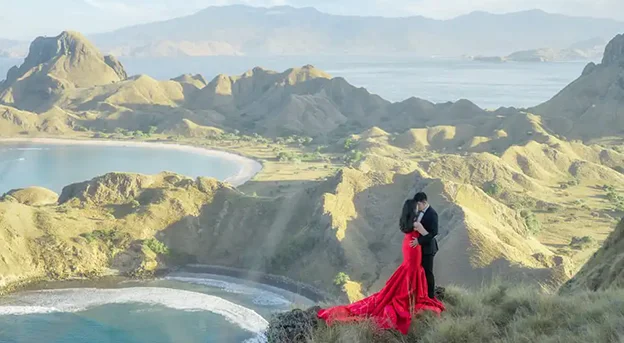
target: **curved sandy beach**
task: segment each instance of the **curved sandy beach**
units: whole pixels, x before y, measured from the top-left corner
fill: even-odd
[[[255,160],[232,153],[187,145],[167,143],[165,142],[139,142],[121,141],[99,140],[62,139],[52,138],[0,138],[0,143],[18,143],[52,145],[85,145],[135,147],[157,149],[163,149],[176,150],[208,156],[216,157],[234,162],[241,167],[238,172],[222,181],[232,184],[234,186],[239,186],[253,178],[256,174],[262,170],[262,165]]]

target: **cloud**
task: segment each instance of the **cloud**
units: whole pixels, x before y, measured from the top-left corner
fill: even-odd
[[[121,2],[114,1],[98,0],[83,0],[86,4],[100,10],[115,12],[119,12],[128,13],[136,12],[137,8],[134,8],[125,3]]]

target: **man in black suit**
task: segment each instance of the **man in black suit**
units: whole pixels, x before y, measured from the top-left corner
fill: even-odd
[[[414,247],[421,245],[422,249],[422,265],[425,272],[428,286],[428,296],[433,299],[435,295],[435,281],[433,271],[433,263],[434,257],[438,250],[438,246],[436,238],[438,231],[438,214],[429,204],[427,200],[427,195],[421,191],[414,196],[413,200],[416,204],[416,209],[418,212],[418,216],[415,222],[420,222],[424,228],[425,231],[421,232],[421,236],[412,241],[411,246]]]

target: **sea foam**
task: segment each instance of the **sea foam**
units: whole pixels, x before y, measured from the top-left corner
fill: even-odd
[[[168,276],[163,279],[195,284],[218,288],[229,293],[247,295],[252,296],[252,302],[257,305],[264,306],[287,306],[293,303],[282,296],[275,293],[257,288],[221,280],[201,277]]]
[[[207,311],[221,316],[226,320],[249,332],[257,334],[250,342],[262,342],[268,323],[264,318],[254,311],[218,297],[196,292],[166,288],[146,287],[135,287],[120,289],[103,289],[85,288],[26,292],[9,296],[2,302],[8,306],[0,306],[0,315],[22,315],[61,312],[79,312],[91,308],[109,304],[138,303],[163,306],[181,311]]]

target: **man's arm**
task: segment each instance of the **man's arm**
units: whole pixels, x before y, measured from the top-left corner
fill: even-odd
[[[425,228],[429,233],[425,236],[420,236],[418,239],[418,243],[421,245],[425,244],[429,244],[432,240],[438,233],[438,217],[437,212],[433,212],[431,216],[428,224]]]

